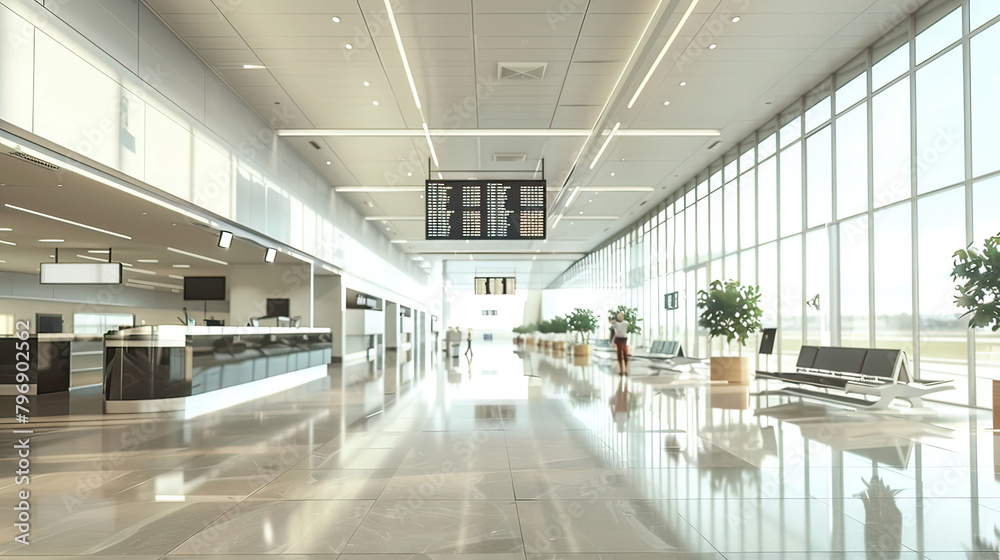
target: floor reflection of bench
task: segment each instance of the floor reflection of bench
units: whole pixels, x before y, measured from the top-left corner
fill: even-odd
[[[949,381],[917,381],[912,379],[908,369],[905,353],[900,350],[803,346],[800,351],[795,372],[777,373],[757,371],[757,378],[780,381],[797,386],[780,388],[779,393],[824,401],[857,409],[887,409],[897,397],[910,403],[912,407],[923,407],[922,396],[954,388]]]

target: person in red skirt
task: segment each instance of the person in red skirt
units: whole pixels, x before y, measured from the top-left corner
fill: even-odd
[[[628,357],[627,352],[627,339],[629,327],[629,323],[625,319],[625,315],[619,312],[611,324],[612,334],[612,343],[616,346],[619,369],[619,375],[623,375],[627,374]]]

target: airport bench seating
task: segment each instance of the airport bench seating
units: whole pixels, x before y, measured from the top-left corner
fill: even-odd
[[[781,388],[778,393],[825,401],[855,409],[887,409],[896,398],[909,402],[913,408],[923,407],[922,396],[954,388],[949,381],[913,381],[908,369],[905,353],[901,350],[831,347],[803,346],[800,351],[794,372],[773,372],[757,371],[756,376],[760,379],[780,381],[794,386]]]
[[[675,341],[659,340],[654,340],[646,351],[633,351],[630,357],[634,358],[654,360],[668,360],[679,357],[684,357],[683,350],[679,342]]]

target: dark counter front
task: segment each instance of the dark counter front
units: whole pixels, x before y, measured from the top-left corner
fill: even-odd
[[[174,399],[201,395],[327,364],[331,361],[332,339],[329,329],[209,327],[162,326],[127,329],[105,337],[104,393],[106,402]]]
[[[28,343],[28,384],[32,389],[28,394],[43,394],[70,390],[70,369],[71,337],[55,340],[43,334],[40,341],[38,336],[31,336],[24,342],[15,337],[0,337],[0,394],[14,394],[17,374],[16,365],[17,345],[22,342]]]

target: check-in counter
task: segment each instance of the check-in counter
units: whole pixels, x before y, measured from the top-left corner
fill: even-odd
[[[326,375],[326,369],[331,360],[332,340],[330,328],[198,327],[168,325],[130,328],[106,335],[104,341],[104,392],[106,412],[142,412],[192,409],[204,406],[206,402],[221,401],[237,393],[244,396],[262,388],[271,393]]]
[[[83,379],[85,373],[92,371],[87,363],[85,358],[95,345],[100,346],[101,337],[97,335],[75,335],[71,333],[44,333],[31,336],[24,341],[16,337],[0,337],[0,395],[16,395],[17,362],[24,360],[17,355],[25,349],[24,342],[27,343],[28,381],[28,394],[43,394],[67,391],[73,386],[87,384]],[[99,364],[95,369],[100,370]]]

